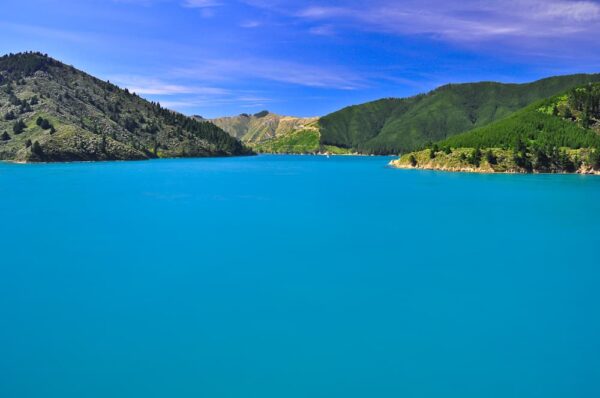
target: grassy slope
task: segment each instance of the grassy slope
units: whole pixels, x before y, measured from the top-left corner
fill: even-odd
[[[252,147],[254,150],[260,153],[316,153],[320,150],[319,137],[319,133],[317,129],[307,129],[296,131],[284,136],[269,140],[263,142]]]
[[[238,116],[217,118],[210,120],[231,135],[250,145],[256,145],[264,143],[269,140],[277,138],[303,130],[308,126],[315,122],[318,118],[302,118],[278,115],[264,111],[254,115],[243,114]]]
[[[334,146],[321,145],[318,118],[301,118],[278,115],[264,111],[254,115],[243,114],[238,116],[212,119],[213,122],[231,135],[239,138],[257,152],[263,153],[294,154],[314,154],[318,153],[347,154],[351,152],[347,149]]]
[[[427,94],[404,99],[386,99],[346,108],[320,119],[322,144],[352,148],[365,153],[398,153],[416,149],[430,141],[435,142],[472,129],[483,126],[500,119],[538,100],[557,94],[574,86],[593,81],[600,81],[600,74],[594,75],[575,75],[554,77],[527,84],[474,83],[470,84],[456,84],[444,86]]]
[[[47,161],[145,159],[154,157],[205,156],[227,156],[249,153],[246,148],[215,125],[207,122],[200,122],[160,107],[124,90],[36,52],[0,57],[0,135],[6,132],[10,139],[0,141],[0,159],[26,161]],[[56,132],[41,128],[35,123],[38,116],[50,121]],[[27,125],[21,134],[13,133],[13,125],[19,119]],[[40,151],[33,152],[29,142],[38,142]],[[15,120],[6,120],[5,115],[13,113]]]
[[[320,134],[317,123],[313,122],[298,130],[294,130],[290,132],[251,146],[256,151],[262,153],[280,153],[303,154],[329,153],[334,154],[347,154],[350,152],[344,148],[340,148],[333,146],[322,146],[320,143]]]

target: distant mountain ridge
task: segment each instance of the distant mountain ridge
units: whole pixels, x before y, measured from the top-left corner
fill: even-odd
[[[197,120],[163,108],[157,103],[149,102],[128,91],[93,77],[83,72],[40,53],[22,53],[0,56],[0,160],[30,161],[125,160],[138,160],[165,157],[190,157],[231,156],[247,154],[251,151],[238,141],[210,122]]]
[[[373,154],[395,154],[413,151],[430,142],[436,142],[489,124],[504,118],[536,101],[555,95],[578,85],[600,81],[600,74],[577,74],[552,77],[525,84],[512,84],[489,82],[450,84],[438,88],[428,93],[406,98],[389,98],[349,107],[319,118],[297,118],[281,116],[264,111],[254,115],[243,114],[235,117],[225,117],[210,120],[229,133],[259,151],[300,153],[331,152]]]
[[[265,110],[252,115],[248,114],[241,114],[237,116],[211,119],[209,120],[234,137],[240,139],[242,142],[250,144],[259,144],[269,140],[284,136],[296,131],[304,129],[318,120],[318,117],[304,118],[278,115]]]

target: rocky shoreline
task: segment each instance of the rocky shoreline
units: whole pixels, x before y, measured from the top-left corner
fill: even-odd
[[[491,167],[489,165],[477,167],[471,166],[445,166],[432,163],[418,164],[414,166],[408,163],[401,162],[401,159],[397,159],[390,162],[389,166],[393,168],[409,170],[426,170],[447,172],[460,173],[493,174],[569,174],[592,175],[600,175],[600,170],[596,170],[590,167],[584,166],[581,167],[574,172],[547,172],[533,171],[529,172],[523,169],[519,169],[495,170]]]

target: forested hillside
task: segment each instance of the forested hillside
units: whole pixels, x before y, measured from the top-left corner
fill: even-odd
[[[145,159],[160,157],[184,157],[229,156],[246,154],[250,151],[238,141],[210,122],[200,121],[166,109],[155,103],[149,102],[108,82],[102,81],[40,53],[20,53],[0,57],[0,160],[33,161],[116,160]]]
[[[483,167],[490,171],[547,172],[600,172],[600,82],[574,88],[563,94],[537,102],[506,118],[486,126],[455,136],[432,145],[428,149],[404,155],[398,165],[417,167],[449,169],[455,168],[476,169]]]
[[[597,146],[600,142],[600,132],[598,104],[600,96],[600,84],[592,84],[581,87],[577,87],[562,95],[540,101],[504,119],[484,127],[473,130],[450,138],[439,143],[439,147],[514,147],[519,141],[528,142],[535,142],[540,145],[576,148]]]
[[[452,84],[441,87],[427,94],[404,99],[386,99],[346,108],[320,119],[321,143],[325,145],[333,145],[356,150],[363,153],[388,154],[407,152],[422,147],[425,143],[439,141],[472,129],[484,126],[501,119],[534,102],[561,93],[570,88],[590,82],[600,81],[600,74],[586,75],[574,75],[553,77],[526,84],[507,84],[487,82],[464,84]]]

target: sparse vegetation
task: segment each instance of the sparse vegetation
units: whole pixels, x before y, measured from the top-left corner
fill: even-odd
[[[269,144],[268,141],[281,139],[285,136],[294,134],[300,131],[309,132],[317,128],[316,123],[316,118],[300,118],[285,116],[281,116],[267,111],[263,111],[254,115],[242,114],[238,116],[218,118],[211,121],[234,137],[251,146],[259,146],[266,150]]]
[[[0,115],[4,116],[0,122],[0,130],[12,130],[13,136],[0,147],[0,159],[35,161],[40,159],[42,153],[45,161],[131,159],[144,159],[158,157],[232,156],[251,153],[249,149],[210,122],[197,120],[169,110],[154,102],[149,102],[110,83],[102,81],[39,53],[20,53],[0,57]],[[37,141],[36,151],[24,150],[33,146]]]
[[[36,121],[36,124],[43,129],[46,130],[53,128],[52,124],[50,123],[48,119],[45,119],[41,117],[38,117]]]
[[[317,129],[308,129],[304,130],[300,130],[265,142],[254,146],[254,148],[257,152],[276,153],[316,153],[320,151],[319,137],[319,133]]]
[[[17,120],[13,125],[12,129],[14,134],[18,134],[16,135],[23,133],[26,127],[26,124],[21,120]]]

